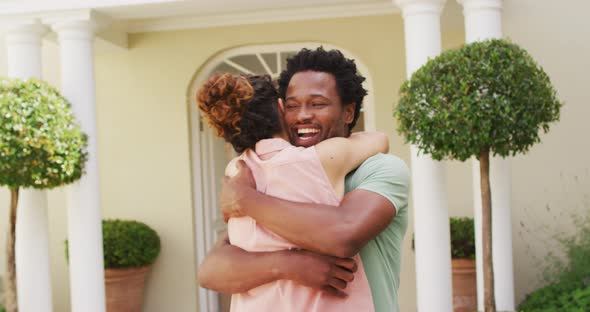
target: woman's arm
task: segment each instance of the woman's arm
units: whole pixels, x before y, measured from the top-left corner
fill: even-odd
[[[389,150],[389,141],[387,136],[380,132],[359,132],[352,134],[349,138],[337,137],[328,139],[317,144],[315,147],[323,167],[333,186],[337,187],[348,173],[356,168],[363,162],[370,157],[380,153],[387,153]]]

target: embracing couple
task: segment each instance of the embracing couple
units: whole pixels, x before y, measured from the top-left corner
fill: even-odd
[[[278,79],[278,91],[269,76],[215,74],[204,83],[197,95],[200,110],[209,123],[240,155],[227,166],[220,200],[222,212],[228,223],[228,232],[209,253],[199,268],[200,286],[231,295],[231,311],[399,311],[397,292],[399,284],[402,244],[408,221],[409,170],[402,160],[387,153],[389,148],[387,135],[374,132],[350,133],[358,119],[363,100],[367,92],[361,84],[366,79],[360,75],[353,60],[346,59],[340,51],[319,49],[304,49],[287,60],[287,66]]]

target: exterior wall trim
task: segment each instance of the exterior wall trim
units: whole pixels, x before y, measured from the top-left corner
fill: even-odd
[[[222,14],[214,14],[199,16],[193,16],[179,17],[179,16],[129,21],[127,31],[132,33],[193,29],[227,26],[254,24],[263,24],[275,22],[284,22],[361,16],[366,16],[390,14],[397,14],[401,11],[391,2],[381,3],[361,4],[348,4],[324,6],[319,6],[295,8],[275,9],[257,11]]]

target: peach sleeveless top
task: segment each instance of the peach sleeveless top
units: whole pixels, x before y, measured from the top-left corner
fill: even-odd
[[[342,198],[336,194],[324,170],[314,147],[306,148],[296,147],[282,139],[267,139],[257,143],[254,151],[249,149],[240,156],[252,171],[257,185],[257,190],[268,195],[291,201],[335,205],[339,205]],[[297,284],[289,280],[280,280],[257,287],[245,293],[233,295],[231,301],[231,312],[272,311],[291,312],[343,312],[374,311],[370,287],[363,268],[360,255],[354,257],[359,266],[353,282],[348,284],[346,291],[349,296],[344,299],[335,297],[320,291]],[[228,223],[228,233],[231,244],[250,252],[259,252],[292,249],[298,247],[260,225],[249,216],[239,218],[231,218]]]

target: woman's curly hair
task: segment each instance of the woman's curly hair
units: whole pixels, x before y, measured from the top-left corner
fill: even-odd
[[[367,94],[367,90],[361,84],[366,80],[358,71],[354,60],[348,59],[338,50],[332,50],[326,51],[322,46],[314,50],[302,49],[296,54],[288,58],[286,68],[281,74],[278,80],[279,93],[281,98],[285,98],[287,89],[291,79],[296,73],[308,71],[323,72],[331,74],[335,77],[337,90],[343,105],[355,103],[355,109],[353,121],[349,126],[349,131],[355,126],[359,117],[364,98]]]
[[[197,94],[197,103],[202,113],[208,120],[210,125],[217,130],[217,134],[231,144],[236,152],[240,153],[249,148],[253,148],[259,140],[270,138],[281,130],[279,115],[277,107],[278,93],[269,75],[244,75],[238,76],[227,73],[212,75],[202,86]]]

